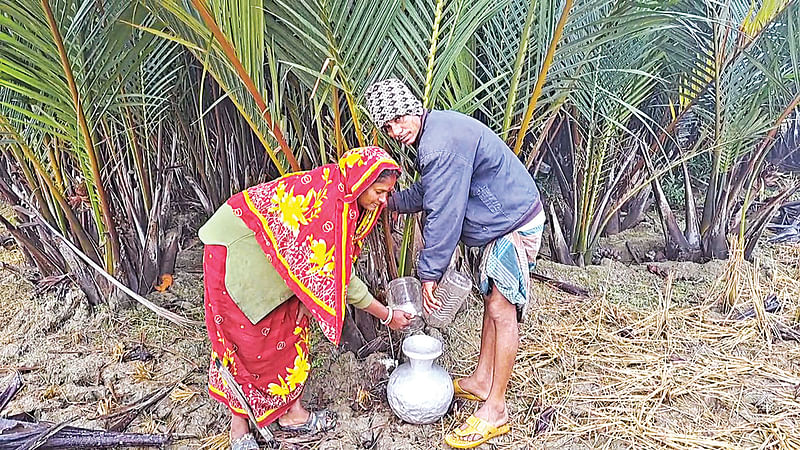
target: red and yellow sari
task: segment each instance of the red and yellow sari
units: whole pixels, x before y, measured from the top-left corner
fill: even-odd
[[[384,150],[377,147],[356,148],[346,153],[337,164],[329,164],[310,171],[295,173],[250,188],[227,200],[233,211],[254,233],[264,255],[295,295],[253,325],[230,297],[225,289],[226,246],[206,245],[204,255],[204,272],[206,323],[212,346],[212,355],[209,373],[209,391],[212,397],[227,405],[235,415],[246,417],[245,411],[222,380],[214,365],[214,359],[219,358],[235,377],[254,411],[259,426],[265,426],[281,416],[300,396],[310,368],[308,349],[308,322],[295,323],[300,301],[308,308],[328,339],[335,344],[339,343],[344,322],[346,289],[350,279],[352,264],[360,251],[363,239],[377,222],[381,208],[360,215],[356,200],[377,178],[384,169],[400,169]]]

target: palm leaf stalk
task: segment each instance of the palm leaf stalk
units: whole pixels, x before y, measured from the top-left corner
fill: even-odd
[[[126,134],[134,160],[136,171],[142,190],[144,206],[145,210],[150,210],[152,203],[152,195],[149,177],[144,164],[143,149],[140,148],[134,129],[134,121],[129,106],[125,105],[122,119],[125,123],[127,132]],[[124,96],[124,90],[120,93]]]
[[[722,139],[722,123],[723,119],[722,106],[722,87],[720,83],[720,75],[723,69],[724,62],[722,37],[719,24],[715,22],[712,24],[713,30],[714,60],[713,75],[713,84],[716,88],[714,92],[714,132],[713,137],[716,144],[712,156],[712,173],[705,199],[700,230],[702,234],[716,236],[712,245],[718,248],[725,245],[724,233],[707,233],[711,227],[715,212],[725,214],[725,211],[720,211],[716,206],[720,204],[722,171],[721,164],[723,153],[723,147],[719,143]]]
[[[47,159],[49,163],[57,189],[61,192],[65,192],[65,177],[62,165],[59,160],[62,153],[61,151],[55,152],[58,150],[59,140],[55,138],[48,142],[46,138],[43,144],[47,149]],[[57,223],[60,230],[67,230],[68,226],[65,220],[64,214],[61,208],[54,204],[54,200],[48,196],[47,203],[38,203],[41,205],[47,205],[43,209],[42,217],[52,223]],[[50,214],[50,209],[55,212],[56,218],[54,219]],[[29,185],[34,186],[32,185],[29,179]],[[28,169],[26,164],[24,169]],[[37,202],[41,199],[37,197]],[[40,182],[39,186],[44,182]]]
[[[433,27],[431,33],[430,44],[428,54],[428,58],[423,96],[423,107],[429,107],[430,103],[430,99],[436,55],[436,51],[438,46],[440,24],[445,0],[437,0],[434,16]]]
[[[508,137],[509,128],[510,128],[520,80],[522,73],[523,65],[528,49],[528,44],[530,40],[530,32],[535,14],[535,2],[531,1],[527,6],[527,10],[525,22],[520,37],[519,46],[512,71],[511,81],[509,86],[507,102],[503,120],[501,138],[505,141]]]
[[[225,55],[260,110],[261,117],[269,126],[290,166],[293,171],[299,171],[300,167],[291,150],[288,146],[281,130],[272,119],[269,113],[268,108],[261,94],[257,89],[252,79],[243,66],[236,54],[235,50],[220,29],[215,20],[204,4],[203,0],[192,0],[193,5],[200,15],[204,22],[220,45]],[[279,165],[279,170],[282,169]]]
[[[555,30],[546,54],[527,108],[520,125],[515,144],[513,150],[515,154],[519,154],[523,144],[524,138],[527,132],[537,103],[546,79],[549,68],[552,63],[556,48],[560,40],[574,0],[566,0],[561,16]]]
[[[87,179],[87,189],[91,192],[93,188],[96,190],[102,213],[102,219],[95,205],[95,222],[99,236],[104,237],[107,230],[108,236],[104,243],[107,247],[105,266],[107,271],[113,272],[115,264],[119,261],[120,256],[119,239],[113,220],[108,199],[103,183],[94,141],[86,119],[83,106],[80,98],[66,50],[57,24],[48,0],[42,0],[42,5],[55,43],[57,48],[66,79],[68,83],[79,125],[90,164],[91,173],[93,177],[93,186],[89,185],[91,181]]]
[[[332,112],[334,121],[334,133],[336,145],[336,154],[337,158],[347,151],[346,144],[343,135],[339,100],[338,90],[335,86],[331,88],[331,101],[333,108]]]

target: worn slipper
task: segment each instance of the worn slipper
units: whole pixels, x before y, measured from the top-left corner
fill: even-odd
[[[308,420],[305,423],[285,426],[276,421],[278,427],[281,431],[298,435],[313,435],[322,432],[326,432],[331,430],[336,426],[337,420],[337,416],[335,412],[325,409],[322,410],[310,412]]]
[[[457,398],[461,398],[472,401],[476,401],[481,402],[486,400],[481,398],[474,394],[464,389],[460,386],[460,382],[464,378],[458,378],[453,380],[454,392],[454,396]]]
[[[493,426],[472,414],[466,421],[467,427],[463,429],[460,427],[455,429],[446,435],[445,442],[450,446],[454,448],[467,449],[476,447],[495,437],[508,433],[511,427],[506,423],[498,427]],[[469,440],[468,438],[476,434],[481,437],[476,440]]]
[[[230,445],[231,450],[259,450],[259,447],[252,433],[247,433],[237,438],[231,440]]]

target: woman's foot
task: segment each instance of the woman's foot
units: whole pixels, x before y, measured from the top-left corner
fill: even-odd
[[[337,420],[336,414],[332,411],[323,409],[309,413],[307,420],[303,423],[289,425],[281,423],[280,418],[278,424],[279,430],[297,435],[314,435],[318,433],[330,431],[336,426]]]
[[[321,432],[329,431],[335,427],[337,420],[336,414],[328,410],[323,410],[310,412],[303,407],[300,401],[296,401],[286,412],[286,413],[277,420],[277,424],[280,430],[295,434],[303,434],[312,435]]]
[[[237,438],[231,440],[231,450],[259,450],[258,444],[254,437],[251,433],[247,433]]]
[[[247,434],[250,432],[248,419],[243,418],[232,414],[230,435],[231,442]]]
[[[309,411],[304,408],[298,399],[296,402],[292,404],[286,412],[282,416],[278,418],[277,423],[281,428],[303,424],[309,420],[310,415]]]

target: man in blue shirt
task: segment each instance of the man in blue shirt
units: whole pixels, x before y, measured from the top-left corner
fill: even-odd
[[[448,434],[445,439],[452,447],[470,448],[509,431],[505,396],[519,343],[518,324],[528,303],[529,272],[532,268],[540,245],[544,219],[541,200],[536,185],[524,166],[503,141],[480,121],[455,111],[425,110],[420,102],[400,80],[389,79],[372,84],[366,92],[368,109],[375,124],[392,138],[417,150],[416,166],[421,178],[407,189],[394,194],[389,201],[389,208],[400,213],[426,212],[423,233],[424,247],[420,253],[417,272],[423,286],[424,308],[429,312],[440,307],[433,293],[448,265],[459,240],[468,246],[483,248],[480,268],[479,287],[484,297],[485,308],[478,365],[470,377],[454,380],[455,396],[485,402],[464,425]]]

